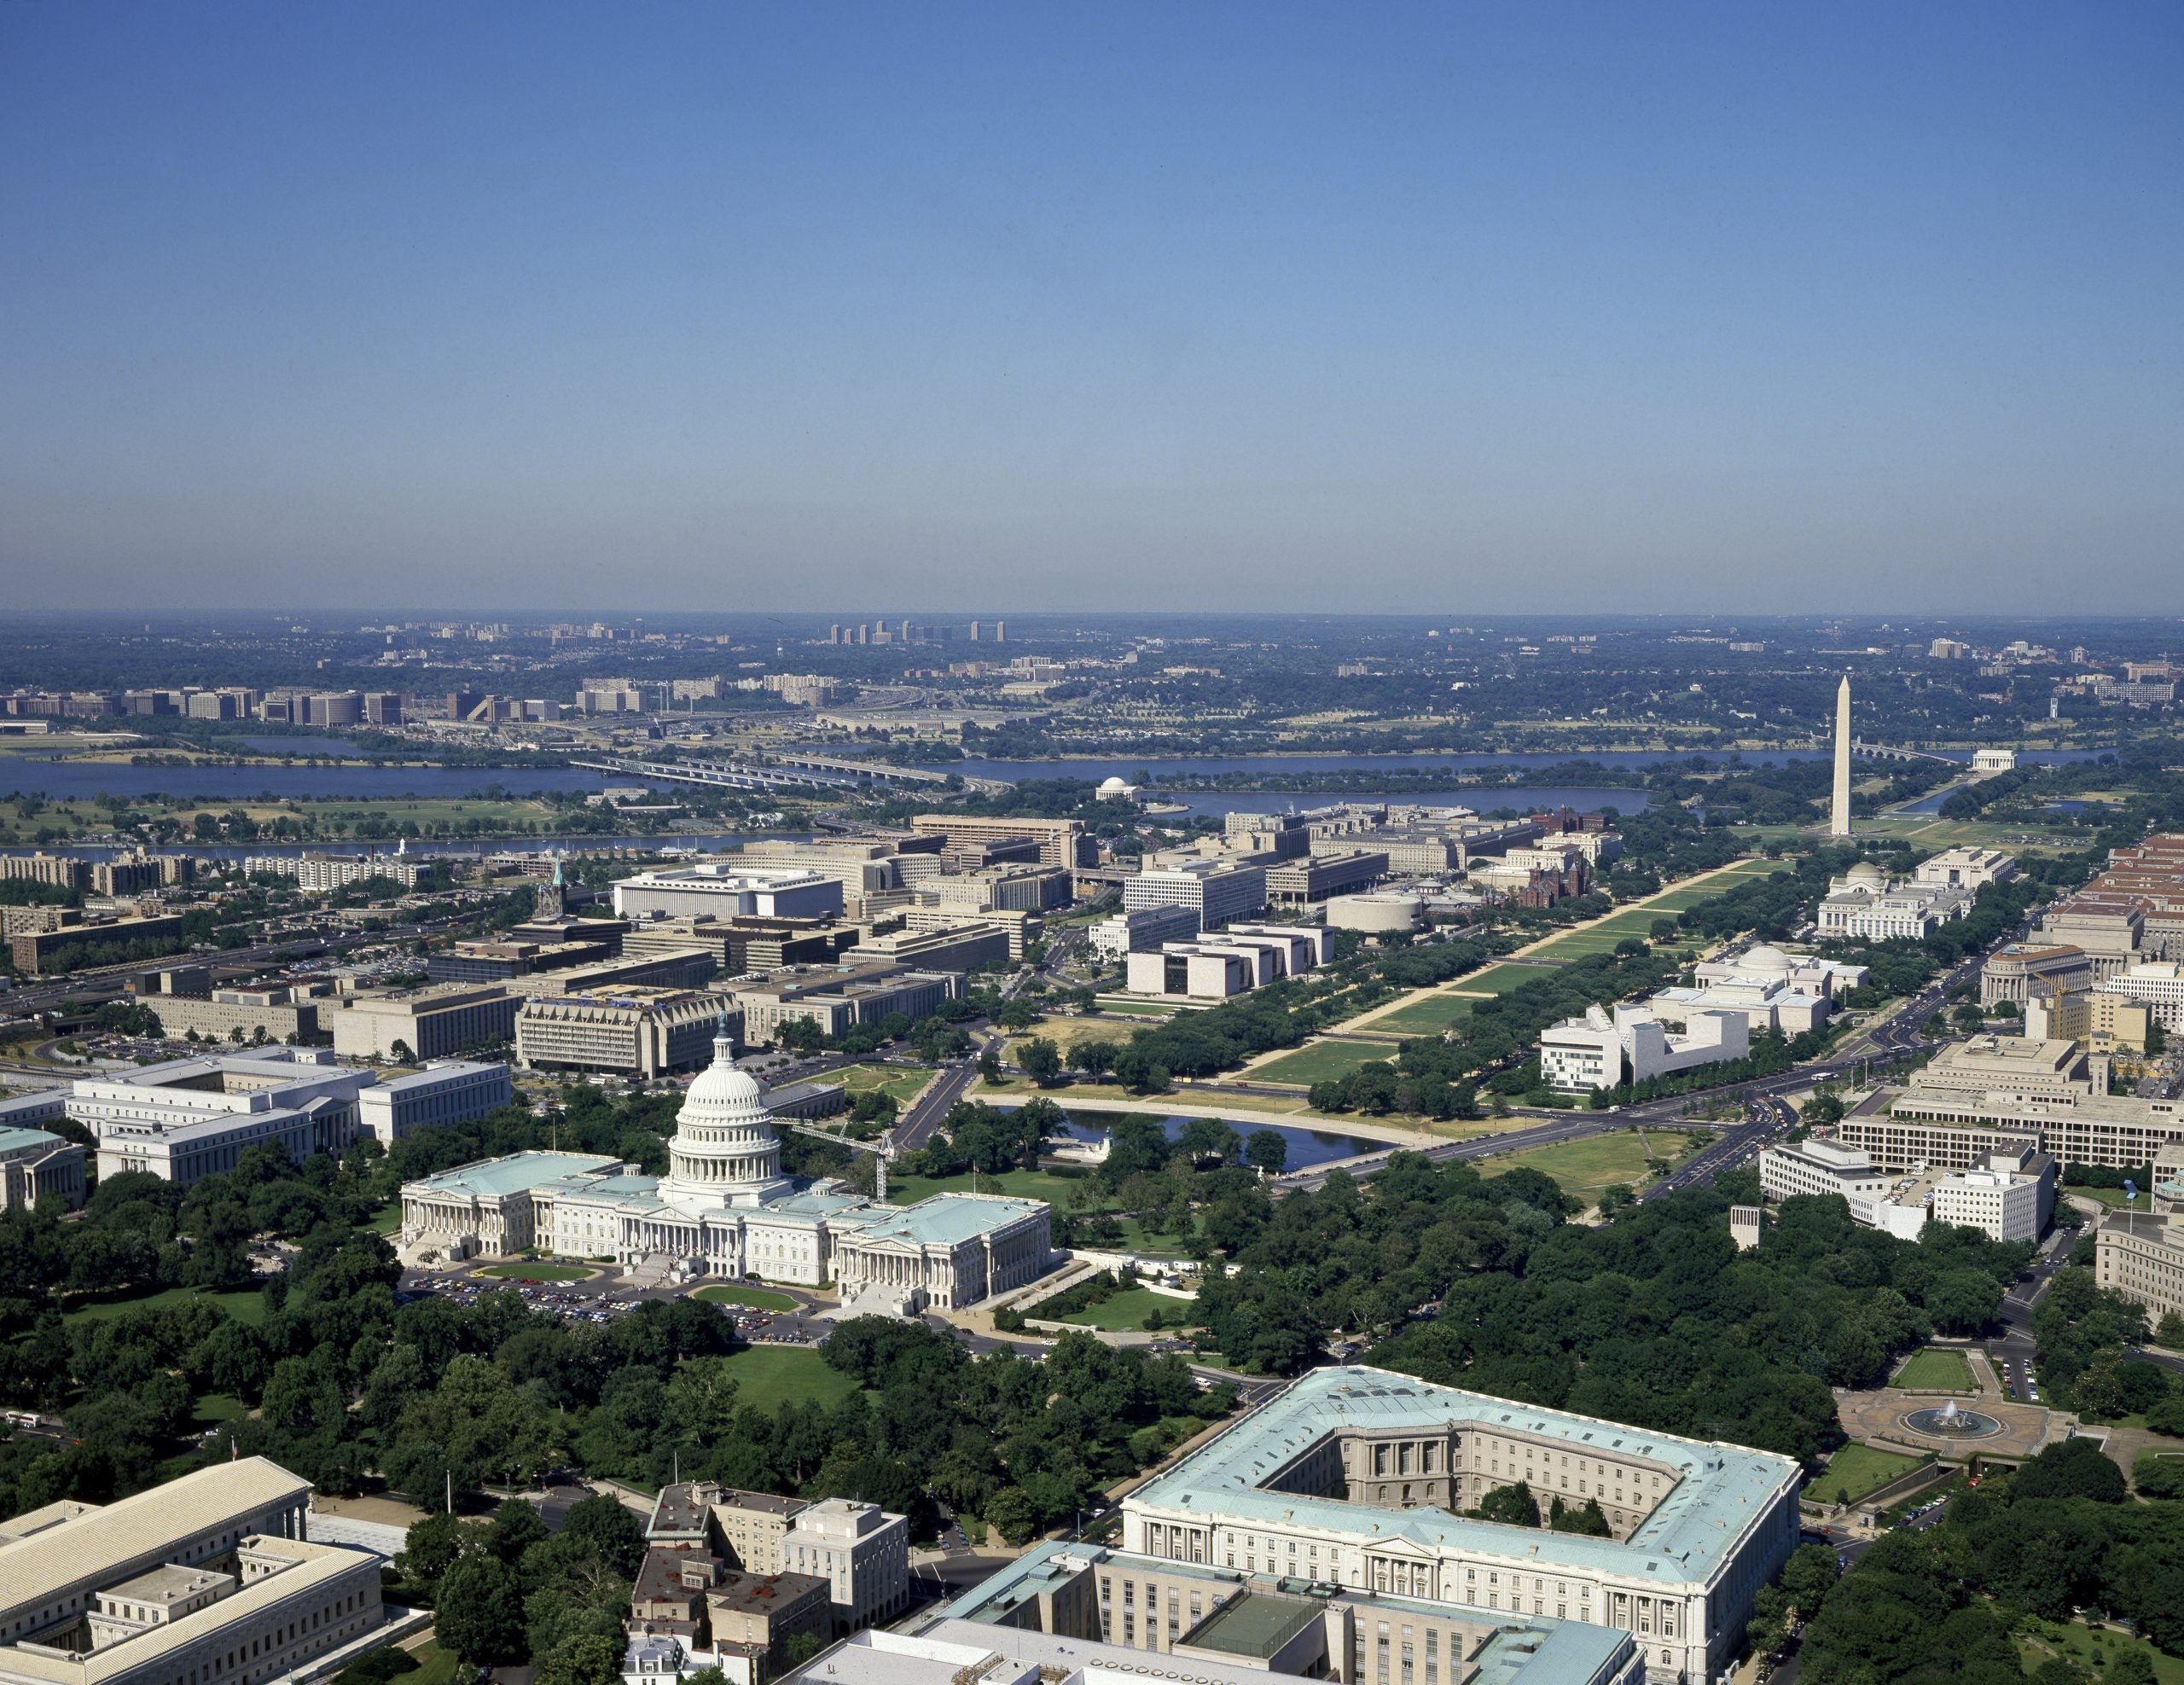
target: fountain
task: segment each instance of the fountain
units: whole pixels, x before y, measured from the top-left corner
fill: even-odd
[[[1951,1439],[1966,1439],[1986,1437],[1999,1432],[2001,1425],[1994,1417],[1964,1409],[1953,1397],[1938,1408],[1929,1408],[1908,1412],[1900,1419],[1903,1426],[1923,1437]]]

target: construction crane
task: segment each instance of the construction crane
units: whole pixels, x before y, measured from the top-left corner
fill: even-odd
[[[789,1123],[776,1118],[775,1127],[824,1141],[856,1151],[873,1153],[875,1157],[875,1199],[884,1205],[887,1197],[887,1165],[895,1149],[886,1133],[875,1140],[867,1141],[852,1138],[843,1133],[804,1124]]]

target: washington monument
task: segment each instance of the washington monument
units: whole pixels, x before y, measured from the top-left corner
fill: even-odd
[[[1831,834],[1845,837],[1851,835],[1850,723],[1850,683],[1847,672],[1840,682],[1837,695],[1831,828]]]

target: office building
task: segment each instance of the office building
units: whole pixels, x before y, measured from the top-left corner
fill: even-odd
[[[842,921],[822,919],[793,920],[735,917],[724,918],[700,917],[648,921],[631,927],[621,939],[622,952],[631,957],[676,950],[703,950],[714,957],[717,974],[734,977],[791,966],[834,963],[865,933],[860,927]]]
[[[692,866],[656,869],[619,880],[613,891],[617,915],[636,921],[659,917],[756,917],[770,919],[834,919],[843,914],[843,886],[837,879],[797,867],[750,863],[733,857]]]
[[[98,1142],[97,1169],[101,1181],[130,1171],[144,1171],[185,1187],[208,1174],[232,1171],[244,1149],[253,1146],[281,1153],[297,1164],[316,1153],[340,1153],[355,1139],[358,1123],[357,1094],[375,1076],[311,1050],[268,1048],[245,1052],[195,1056],[76,1080],[67,1103],[68,1117],[90,1130]]]
[[[18,934],[49,933],[83,924],[84,915],[81,908],[56,905],[9,906],[0,907],[0,936],[11,938]]]
[[[811,1504],[795,1515],[780,1542],[785,1572],[820,1578],[828,1583],[831,1636],[838,1637],[901,1614],[909,1600],[908,1522],[904,1516],[888,1514],[873,1504],[834,1496]]]
[[[368,1639],[384,1624],[378,1556],[307,1539],[310,1484],[258,1456],[208,1466],[105,1506],[67,1499],[0,1523],[0,1680],[43,1685],[249,1685],[292,1676],[315,1659]]]
[[[1007,959],[1021,962],[1030,946],[1043,938],[1045,919],[1036,912],[1017,909],[989,911],[973,915],[939,908],[909,907],[902,911],[903,929],[909,933],[959,931],[970,923],[983,924],[1001,930],[1007,940]],[[851,950],[846,947],[843,951],[845,956]]]
[[[419,879],[430,872],[431,863],[398,854],[389,855],[342,856],[322,854],[247,856],[244,862],[245,875],[293,879],[301,892],[328,893],[359,882],[383,880],[404,889],[414,888]]]
[[[184,921],[180,915],[119,918],[99,922],[87,921],[52,931],[20,933],[9,938],[14,964],[20,975],[36,975],[68,969],[79,962],[105,959],[109,952],[115,961],[145,957],[180,946]]]
[[[1010,951],[1010,934],[1002,925],[980,919],[963,918],[939,928],[916,930],[907,928],[884,935],[868,937],[842,954],[845,964],[872,964],[959,973],[1007,963]]]
[[[1988,1153],[2030,1146],[2062,1163],[2088,1163],[2124,1168],[2149,1163],[2165,1147],[2184,1136],[2184,1101],[2110,1095],[2105,1055],[2082,1052],[2070,1042],[1984,1035],[1944,1048],[1902,1089],[1879,1089],[1837,1125],[1838,1140],[1870,1151],[1876,1161],[1892,1171],[1925,1165],[1955,1170],[1972,1168]]]
[[[2073,944],[2009,944],[1995,951],[1983,963],[1980,973],[1980,1002],[1986,1007],[2009,1001],[2022,1008],[2036,998],[2083,991],[2093,986],[2093,967],[2085,950]]]
[[[1818,1137],[1765,1148],[1759,1155],[1757,1167],[1763,1194],[1775,1201],[1795,1197],[1879,1197],[1891,1185],[1891,1179],[1866,1150]]]
[[[1833,1194],[1844,1198],[1854,1222],[1916,1242],[1928,1223],[1976,1227],[1998,1241],[2031,1241],[2044,1232],[2053,1211],[2055,1161],[2023,1141],[1983,1151],[1967,1166],[1954,1171],[1920,1165],[1904,1171],[1883,1170],[1865,1148],[1818,1138],[1763,1148],[1758,1162],[1763,1191],[1771,1199]]]
[[[759,979],[740,978],[721,985],[720,991],[742,1016],[744,1038],[752,1046],[777,1043],[782,1025],[792,1020],[808,1023],[828,1038],[837,1038],[860,1025],[876,1026],[897,1013],[916,1021],[936,1014],[945,1002],[964,997],[964,979],[961,973],[918,971],[886,964],[796,969]]]
[[[473,1047],[502,1047],[513,1040],[520,998],[504,985],[456,984],[348,998],[322,1017],[322,1026],[332,1032],[334,1051],[341,1057],[405,1062],[453,1057]]]
[[[1265,911],[1268,902],[1267,869],[1263,865],[1216,859],[1193,859],[1160,867],[1150,867],[1123,880],[1124,912],[1171,906],[1186,906],[1197,915],[1200,931],[1215,929],[1234,919],[1250,918]]]
[[[731,1043],[740,1043],[741,1026],[717,992],[628,987],[610,991],[534,996],[523,1001],[515,1017],[516,1062],[527,1068],[597,1072],[636,1080],[647,1080],[703,1066],[712,1055],[717,1037],[725,1033]]]
[[[2151,962],[2129,967],[2110,976],[2102,985],[2099,993],[2145,1007],[2151,1017],[2170,1033],[2184,1032],[2184,967],[2174,962]]]
[[[72,1211],[82,1207],[88,1192],[84,1145],[44,1130],[17,1122],[7,1108],[9,1102],[0,1102],[0,1211],[34,1209],[41,1200],[55,1200]],[[58,1110],[58,1095],[49,1104]],[[33,1096],[44,1103],[44,1095]]]
[[[1254,1413],[1152,1477],[1123,1500],[1122,1549],[1159,1562],[1278,1574],[1290,1582],[1537,1617],[1552,1613],[1631,1634],[1656,1684],[1714,1677],[1740,1648],[1754,1594],[1798,1544],[1800,1468],[1794,1460],[1428,1384],[1385,1370],[1346,1366],[1312,1370]],[[1502,1525],[1461,1517],[1491,1490],[1522,1480],[1538,1498],[1598,1504],[1612,1531],[1606,1538]]]
[[[365,1113],[363,1095],[380,1082],[375,1071],[339,1064],[323,1050],[266,1048],[202,1055],[76,1080],[65,1100],[67,1117],[89,1129],[96,1142],[99,1178],[141,1171],[185,1187],[207,1175],[234,1170],[243,1150],[254,1146],[281,1153],[297,1164],[316,1153],[340,1153],[363,1131],[380,1132]],[[508,1101],[505,1067],[465,1066],[443,1072],[428,1121],[448,1123],[479,1116]],[[398,1095],[380,1115],[391,1130],[426,1121],[415,1109],[427,1106],[423,1091],[413,1091],[407,1100]]]
[[[618,930],[613,938],[603,936],[597,939],[457,941],[450,950],[428,955],[425,968],[427,979],[433,983],[479,983],[503,981],[618,959],[624,953]]]
[[[971,1194],[939,1194],[903,1208],[878,1205],[831,1181],[809,1182],[783,1176],[772,1118],[757,1081],[734,1064],[735,1043],[724,1034],[715,1040],[712,1062],[692,1084],[679,1114],[666,1177],[639,1175],[615,1159],[581,1153],[526,1152],[460,1167],[404,1185],[400,1246],[409,1258],[513,1255],[529,1248],[735,1280],[752,1275],[801,1285],[839,1282],[846,1315],[958,1309],[1034,1281],[1049,1268],[1049,1207],[1041,1202]]]
[[[1266,900],[1269,905],[1295,909],[1319,905],[1335,895],[1352,893],[1369,888],[1389,873],[1388,855],[1374,850],[1347,850],[1339,853],[1313,856],[1271,866],[1265,872]]]
[[[75,857],[50,855],[41,851],[29,855],[0,853],[0,875],[24,879],[64,890],[85,890],[90,886],[90,862]]]
[[[1199,933],[1199,915],[1195,908],[1180,904],[1169,904],[1118,913],[1093,926],[1089,933],[1092,950],[1108,964],[1121,963],[1130,954],[1156,952],[1165,942],[1188,939]]]
[[[186,1039],[194,1033],[198,1040],[212,1042],[309,1043],[319,1038],[321,1002],[312,996],[307,985],[274,984],[259,986],[218,988],[203,997],[160,992],[142,994],[138,1001],[157,1018],[160,1034],[169,1039]]]
[[[1862,860],[1831,882],[1829,892],[1819,904],[1817,923],[1821,936],[1830,938],[1920,939],[1972,909],[1975,892],[1935,883],[1894,882],[1873,863]]]
[[[415,1072],[379,1078],[358,1089],[358,1129],[386,1146],[417,1130],[473,1120],[514,1102],[514,1095],[506,1064],[444,1059],[432,1060]]]
[[[998,840],[1037,840],[1041,864],[1067,869],[1093,864],[1096,857],[1092,842],[1078,821],[1025,817],[986,817],[951,812],[916,815],[910,821],[914,835],[943,837],[949,849]]]

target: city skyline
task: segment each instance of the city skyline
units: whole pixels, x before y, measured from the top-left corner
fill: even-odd
[[[1062,13],[534,9],[514,15],[242,6],[217,11],[19,12],[0,64],[0,134],[20,164],[0,190],[16,248],[0,288],[11,404],[0,407],[0,571],[19,609],[146,597],[329,611],[427,599],[445,613],[583,605],[826,613],[845,601],[921,600],[1007,614],[1145,606],[1507,613],[1549,605],[1751,613],[1827,609],[2036,611],[2063,569],[2092,572],[2117,602],[2177,612],[2178,345],[2167,302],[2180,237],[2162,218],[2181,133],[2166,81],[2184,25],[2169,9],[1837,9],[1804,19],[1734,11],[1318,15],[1299,9]]]

